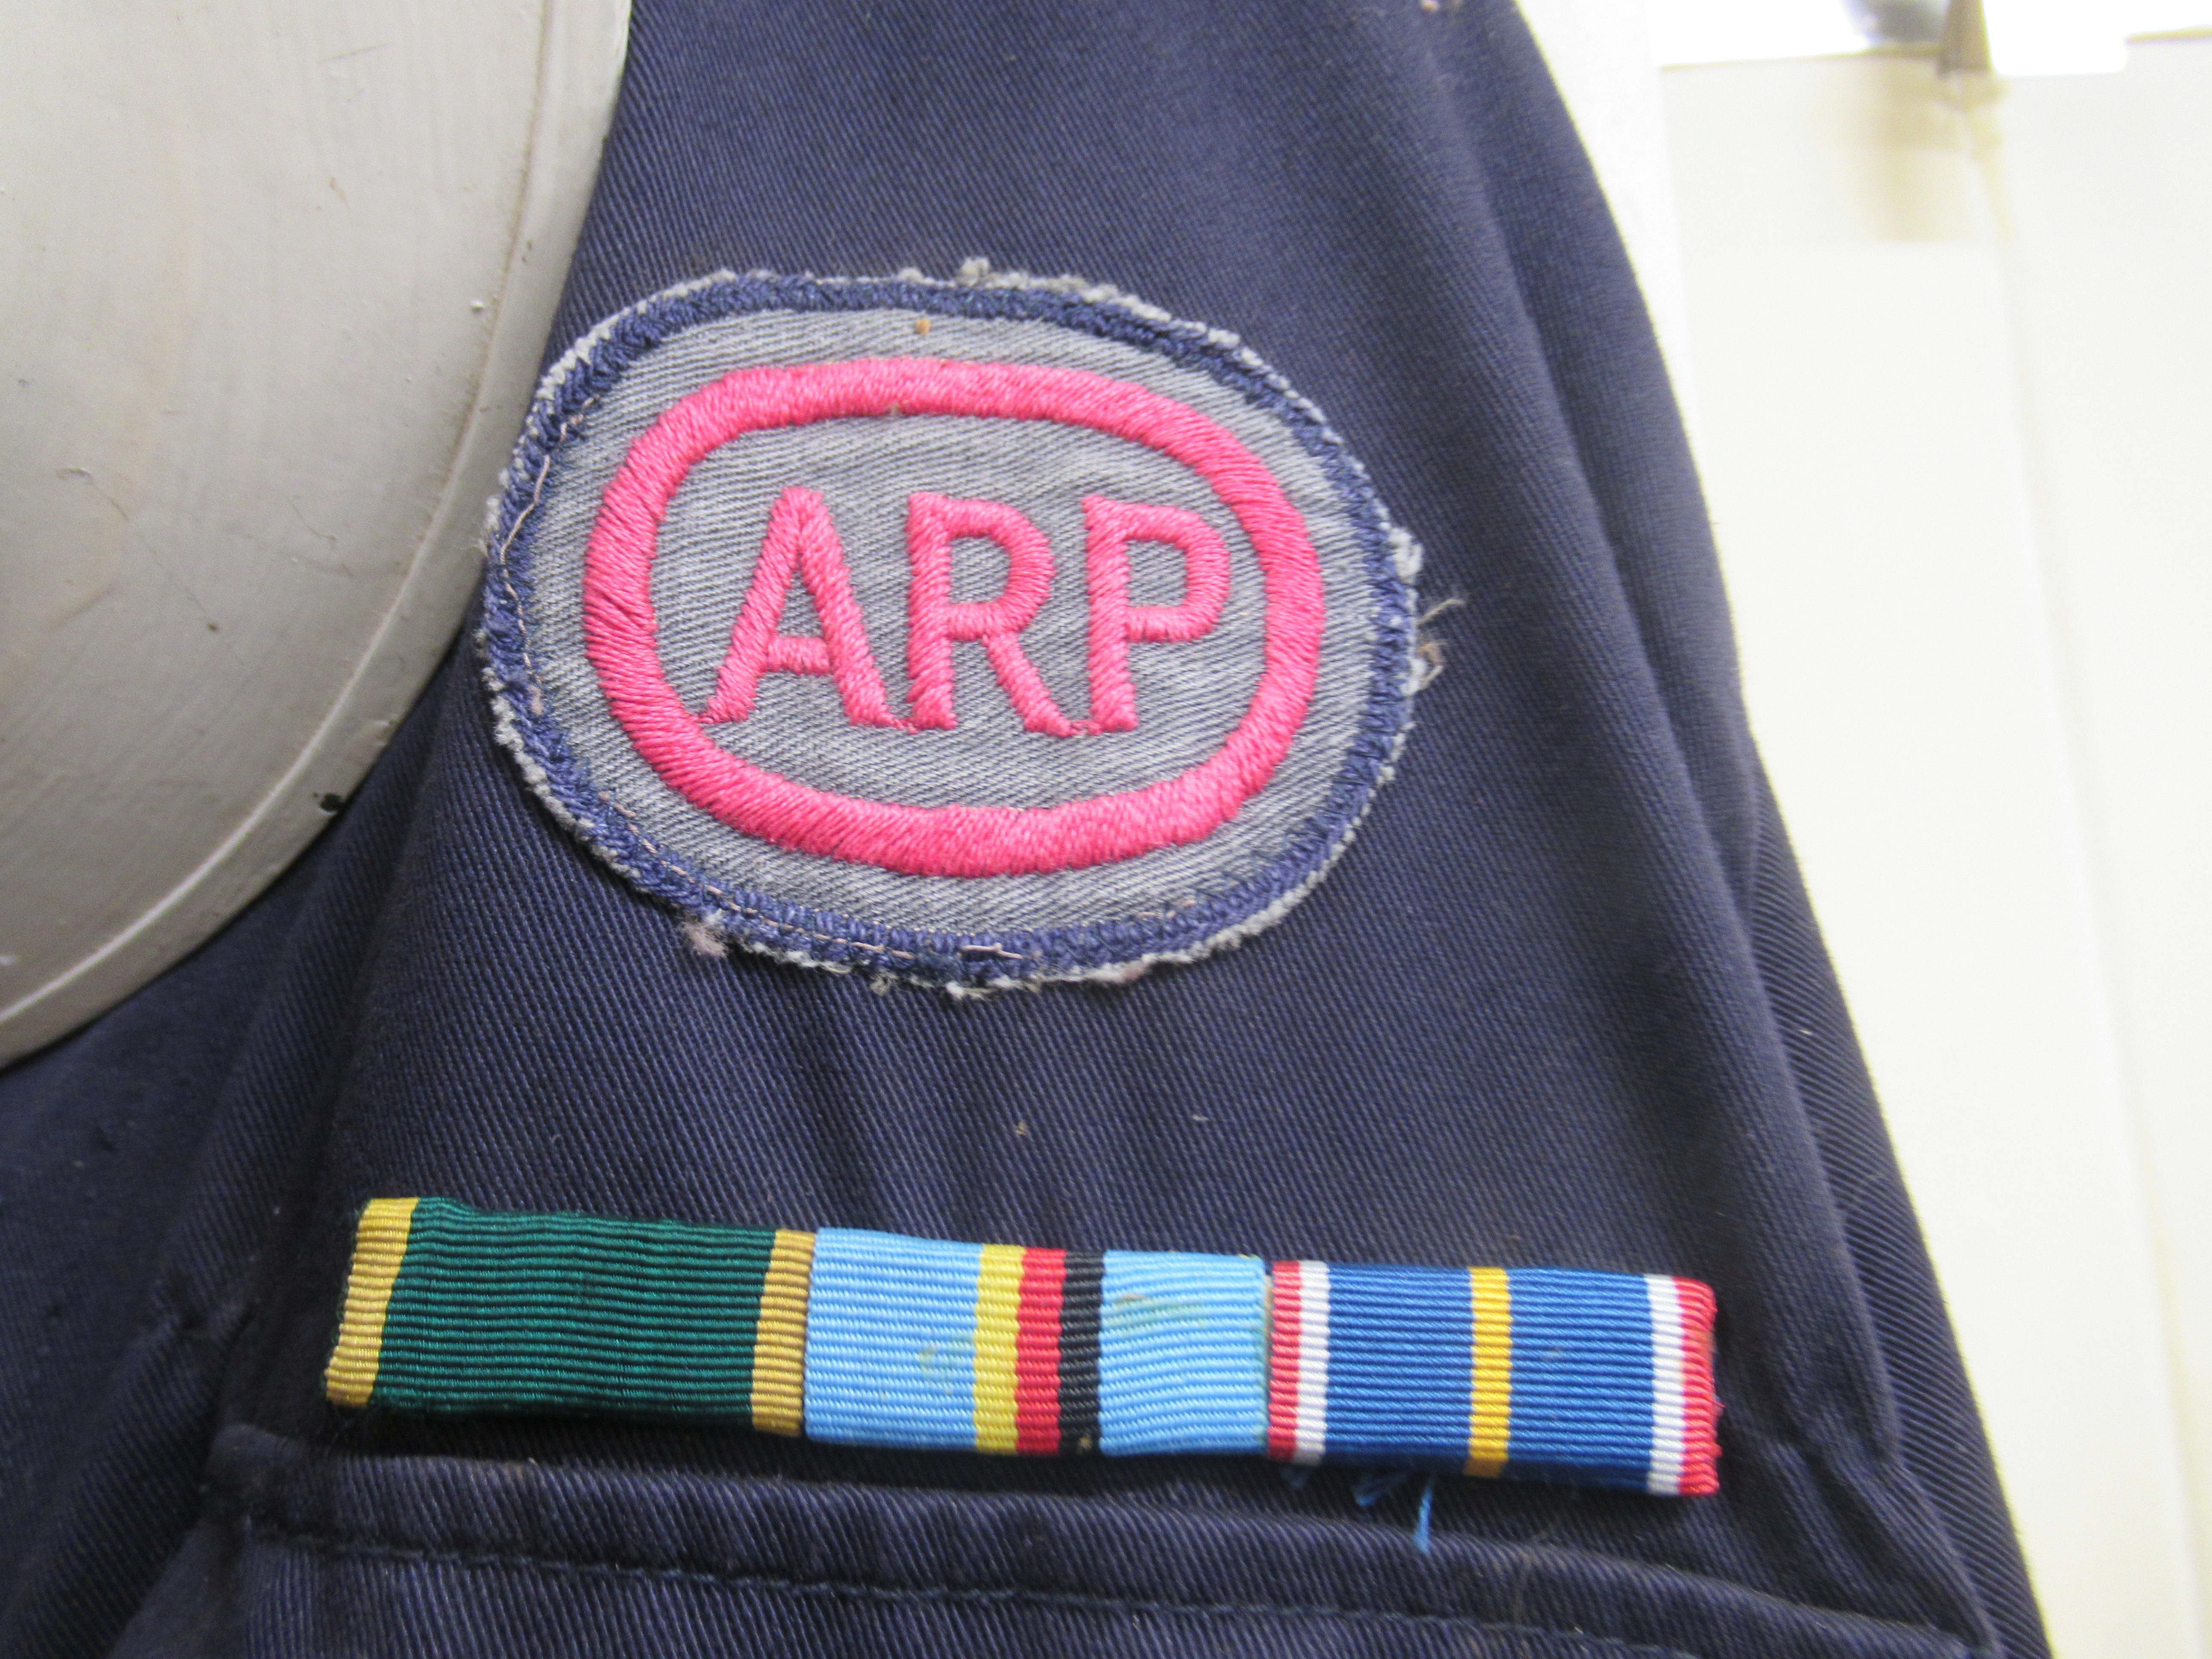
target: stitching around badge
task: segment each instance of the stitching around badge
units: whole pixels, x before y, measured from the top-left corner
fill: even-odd
[[[718,276],[671,289],[599,324],[548,372],[487,523],[490,581],[478,636],[497,733],[546,807],[617,872],[717,937],[785,962],[934,986],[958,997],[1062,980],[1125,982],[1161,962],[1188,962],[1231,946],[1269,926],[1310,891],[1352,840],[1377,790],[1392,775],[1409,726],[1410,700],[1431,671],[1417,653],[1410,582],[1419,568],[1419,548],[1375,497],[1364,470],[1311,405],[1229,333],[1184,321],[1097,284],[992,272],[971,261],[951,284],[904,271],[893,280]],[[846,313],[888,308],[947,315],[1042,320],[1123,343],[1198,370],[1279,420],[1354,508],[1374,605],[1371,687],[1324,804],[1259,872],[1225,893],[1152,904],[1124,917],[1036,933],[913,935],[839,915],[835,932],[807,924],[827,915],[722,886],[653,836],[629,808],[592,786],[547,709],[529,623],[531,526],[558,455],[589,411],[633,360],[702,323],[756,312]],[[1167,628],[1176,607],[1129,607],[1155,611]],[[1166,919],[1180,923],[1163,939],[1157,927]]]

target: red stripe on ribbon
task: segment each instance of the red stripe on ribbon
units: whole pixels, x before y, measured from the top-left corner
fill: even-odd
[[[1065,1251],[1032,1249],[1024,1252],[1018,1300],[1015,1376],[1016,1450],[1022,1455],[1057,1455],[1062,1448],[1060,1417],[1060,1354],[1061,1309],[1066,1258]]]
[[[1682,1333],[1683,1455],[1678,1493],[1684,1497],[1711,1495],[1718,1491],[1717,1461],[1719,1454],[1717,1430],[1721,1407],[1715,1394],[1712,1367],[1715,1301],[1711,1290],[1701,1281],[1675,1279]]]
[[[1297,1261],[1285,1261],[1273,1264],[1270,1303],[1270,1345],[1268,1432],[1268,1455],[1276,1461],[1291,1462],[1297,1448],[1301,1295],[1301,1271]]]

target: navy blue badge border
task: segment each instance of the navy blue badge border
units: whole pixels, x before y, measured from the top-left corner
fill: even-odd
[[[817,966],[978,990],[1054,980],[1124,978],[1155,960],[1192,960],[1268,926],[1316,882],[1344,848],[1389,770],[1410,724],[1415,623],[1413,592],[1399,564],[1410,543],[1397,531],[1360,462],[1287,381],[1228,336],[1068,284],[945,284],[909,278],[844,280],[757,274],[711,278],[652,297],[604,322],[550,374],[532,409],[491,518],[478,640],[506,740],[545,801],[586,842],[641,889],[747,948]],[[1265,869],[1227,892],[1172,914],[1036,932],[940,933],[891,928],[854,915],[789,904],[764,893],[726,894],[653,842],[599,793],[547,708],[530,656],[525,616],[533,594],[533,504],[574,422],[638,359],[690,328],[759,312],[848,313],[884,309],[985,319],[1039,319],[1148,351],[1204,374],[1279,420],[1319,464],[1352,515],[1376,612],[1370,691],[1354,738],[1322,806]]]

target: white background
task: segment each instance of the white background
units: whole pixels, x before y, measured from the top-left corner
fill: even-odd
[[[2212,894],[2203,857],[2212,805],[2212,39],[2124,41],[2128,31],[2212,23],[2203,7],[1985,3],[1991,74],[1942,75],[1931,50],[1872,52],[1846,0],[1524,0],[1622,221],[1690,415],[1736,612],[1751,710],[1929,1237],[2061,1659],[2188,1659],[2202,1655],[2212,1432],[2212,1068],[2205,1060]]]

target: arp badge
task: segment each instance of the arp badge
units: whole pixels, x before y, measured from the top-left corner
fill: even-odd
[[[1404,738],[1415,673],[1411,580],[1419,555],[1317,411],[1234,338],[1085,284],[986,276],[950,285],[908,276],[885,281],[723,276],[666,291],[593,329],[546,377],[493,515],[483,638],[501,735],[550,807],[629,880],[721,937],[788,961],[964,989],[1133,976],[1152,963],[1194,959],[1271,925],[1316,883],[1348,842]]]

